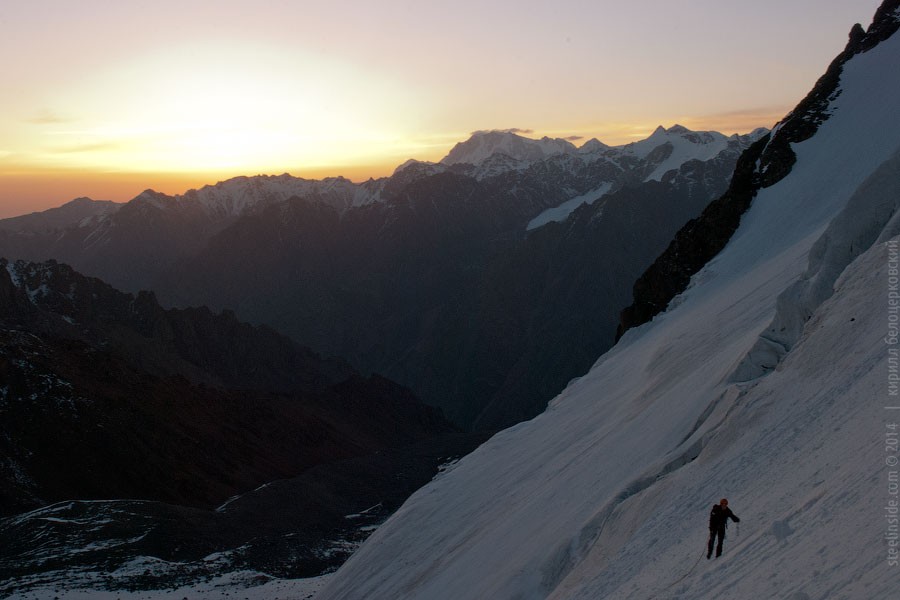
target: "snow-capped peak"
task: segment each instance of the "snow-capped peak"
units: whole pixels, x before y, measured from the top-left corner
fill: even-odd
[[[746,136],[727,136],[717,131],[694,131],[676,123],[668,129],[658,126],[650,136],[643,140],[618,147],[622,152],[643,159],[648,159],[654,151],[668,144],[672,148],[645,180],[660,180],[665,173],[678,167],[691,160],[708,161],[733,145],[746,146],[768,132],[765,128],[759,128]]]
[[[660,124],[648,138],[637,142],[633,142],[620,147],[625,152],[642,159],[647,157],[653,150],[666,143],[672,143],[673,146],[687,148],[691,146],[706,146],[715,151],[709,157],[713,156],[724,148],[728,138],[719,132],[711,131],[693,131],[681,125],[676,124],[667,130]]]
[[[432,164],[425,161],[420,161],[416,159],[410,158],[398,166],[394,169],[393,174],[396,174],[402,171],[408,167],[419,164]]]
[[[174,196],[167,196],[151,190],[144,191],[131,202],[148,203],[160,208],[197,206],[214,219],[240,216],[295,197],[315,196],[316,200],[324,202],[341,210],[376,201],[380,198],[380,187],[366,184],[358,185],[343,177],[331,177],[320,180],[309,180],[285,174],[278,175],[240,176]]]
[[[397,175],[399,173],[408,169],[413,168],[421,171],[432,172],[430,171],[438,172],[442,170],[442,166],[441,164],[428,161],[423,161],[411,158],[395,168],[393,175]]]
[[[137,204],[150,205],[159,208],[164,208],[166,203],[172,199],[172,197],[160,192],[148,188],[135,197],[131,202]]]
[[[538,140],[524,137],[513,131],[505,130],[475,131],[468,140],[456,144],[449,154],[440,161],[442,164],[449,165],[465,163],[477,166],[495,154],[504,154],[519,161],[532,162],[544,159],[557,154],[574,153],[578,150],[572,143],[564,139],[544,137]]]
[[[578,154],[590,154],[604,151],[609,149],[611,147],[595,138],[591,138],[591,139],[584,143],[578,150]]]

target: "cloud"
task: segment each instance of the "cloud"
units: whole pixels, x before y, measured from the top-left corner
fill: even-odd
[[[474,131],[470,134],[472,135],[490,133],[505,133],[522,134],[526,135],[534,133],[534,129],[511,128],[506,129],[498,129],[480,130]]]
[[[44,108],[39,110],[33,117],[26,120],[27,123],[39,125],[50,124],[57,124],[73,122],[74,119],[61,116],[57,113],[49,109]]]
[[[574,142],[584,139],[584,136],[578,135],[571,135],[563,138],[561,138],[567,141]]]
[[[88,143],[64,146],[59,146],[51,150],[53,153],[60,154],[87,153],[92,152],[98,152],[110,150],[116,150],[121,147],[119,143],[113,142],[94,142],[92,143]]]

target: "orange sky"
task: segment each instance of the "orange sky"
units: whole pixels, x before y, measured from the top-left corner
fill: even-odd
[[[408,158],[438,160],[474,129],[531,129],[534,136],[598,138],[612,145],[646,137],[658,124],[718,130],[728,134],[772,125],[804,95],[844,43],[852,22],[869,23],[878,0],[761,0],[751,3],[728,0],[646,0],[640,4],[608,0],[560,0],[554,3],[459,0],[453,4],[406,1],[312,3],[278,0],[158,1],[144,4],[98,0],[34,0],[0,4],[0,56],[15,57],[0,64],[0,218],[55,206],[79,196],[126,201],[147,187],[174,194],[236,175],[285,172],[304,177],[343,175],[355,180],[388,174]]]

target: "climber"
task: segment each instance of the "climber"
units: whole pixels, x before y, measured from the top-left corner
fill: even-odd
[[[710,559],[712,554],[715,540],[718,539],[718,543],[716,549],[716,557],[721,556],[723,548],[723,542],[725,535],[727,524],[727,519],[730,518],[736,523],[741,520],[728,508],[728,499],[722,498],[719,503],[713,506],[710,514],[709,525],[710,534],[708,544],[707,559]]]

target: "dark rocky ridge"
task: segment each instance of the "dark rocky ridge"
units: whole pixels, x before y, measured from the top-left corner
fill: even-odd
[[[10,263],[0,257],[0,313],[7,322],[14,317],[55,337],[77,339],[112,352],[126,359],[136,367],[156,376],[183,375],[195,383],[231,388],[276,391],[314,391],[350,377],[354,369],[339,359],[325,359],[269,328],[241,323],[230,310],[217,314],[204,307],[166,310],[159,305],[153,293],[144,291],[134,295],[120,292],[99,279],[82,276],[67,265],[51,260],[44,263]]]
[[[126,294],[59,263],[10,263],[0,258],[0,595],[22,593],[47,582],[73,589],[82,583],[94,589],[163,589],[248,569],[286,577],[313,576],[334,568],[412,493],[437,474],[441,464],[471,452],[488,434],[459,434],[435,409],[420,404],[409,390],[378,376],[363,377],[341,361],[322,358],[269,329],[242,324],[231,314],[214,314],[206,309],[163,310],[150,293]],[[166,568],[128,570],[134,562]]]
[[[273,479],[290,477],[316,465],[371,453],[451,433],[455,430],[435,410],[420,404],[409,390],[377,376],[364,378],[342,362],[322,359],[274,332],[241,324],[232,315],[213,315],[207,310],[162,310],[149,295],[122,294],[95,279],[82,277],[64,265],[0,262],[0,477],[3,481],[0,514],[7,514],[69,498],[143,498],[207,507]]]
[[[833,61],[808,95],[776,126],[771,135],[747,149],[739,161],[733,180],[727,192],[711,204],[702,216],[685,224],[668,247],[634,284],[632,304],[622,310],[616,334],[617,339],[629,329],[647,322],[663,310],[675,296],[685,290],[692,276],[721,251],[740,224],[740,218],[749,207],[758,190],[775,184],[790,172],[796,160],[791,144],[803,141],[815,134],[821,124],[828,119],[830,103],[840,94],[839,83],[844,64],[855,55],[869,50],[895,33],[900,27],[900,0],[886,0],[876,12],[873,22],[865,32],[858,23],[851,30],[847,46]]]

